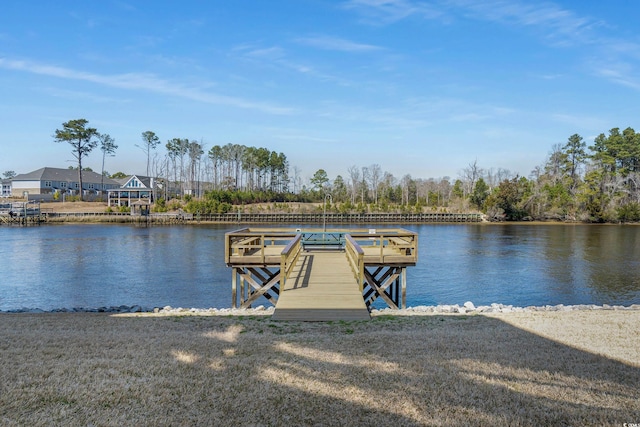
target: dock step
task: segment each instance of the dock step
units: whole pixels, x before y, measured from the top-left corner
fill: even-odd
[[[308,308],[290,309],[277,308],[272,316],[272,320],[285,321],[307,321],[311,322],[336,321],[351,321],[370,320],[370,315],[366,308],[364,310],[358,309],[312,309]]]

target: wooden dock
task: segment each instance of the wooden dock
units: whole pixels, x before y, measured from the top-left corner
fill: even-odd
[[[0,203],[0,224],[17,225],[39,225],[42,221],[42,216],[39,202],[35,201],[20,202],[12,201],[10,202]]]
[[[373,302],[380,298],[390,307],[396,309],[406,307],[406,268],[417,263],[417,234],[403,229],[299,230],[273,228],[255,229],[247,228],[225,234],[225,263],[232,268],[232,307],[248,308],[264,298],[275,306],[274,319],[283,320],[354,320],[369,319],[369,310]]]

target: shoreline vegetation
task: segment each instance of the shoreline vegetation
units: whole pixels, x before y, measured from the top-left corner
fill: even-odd
[[[428,313],[417,315],[380,312],[370,321],[340,322],[277,322],[257,312],[240,315],[204,315],[196,313],[82,313],[0,314],[0,423],[7,426],[28,425],[308,425],[489,425],[496,426],[539,425],[592,425],[615,426],[640,421],[640,309],[514,311],[471,315]]]
[[[53,223],[140,223],[144,222],[159,224],[190,223],[228,223],[249,224],[253,223],[306,224],[388,224],[456,223],[511,224],[612,224],[639,225],[640,220],[631,218],[602,221],[593,221],[567,216],[549,216],[542,218],[526,216],[515,219],[493,216],[474,209],[462,209],[419,207],[412,209],[389,209],[384,211],[373,206],[354,210],[343,209],[339,204],[307,203],[300,202],[262,203],[231,205],[221,211],[206,209],[200,210],[201,204],[205,203],[205,199],[184,198],[186,200],[173,200],[168,204],[162,203],[162,208],[157,204],[152,205],[150,215],[131,214],[128,207],[108,207],[106,202],[98,201],[71,201],[39,202],[39,214],[35,214],[29,222],[34,223],[44,222]],[[14,224],[22,224],[19,217]],[[15,199],[7,198],[7,202],[11,203]]]
[[[378,223],[382,224],[446,222],[453,223],[520,224],[595,224],[591,222],[580,221],[573,218],[548,218],[544,220],[536,220],[529,217],[514,221],[497,220],[477,211],[454,212],[447,209],[423,209],[419,212],[401,212],[397,211],[381,212],[341,212],[335,207],[326,209],[326,217],[322,204],[310,203],[257,204],[253,205],[235,206],[227,213],[205,214],[186,212],[184,204],[174,204],[173,210],[164,212],[152,212],[151,218],[143,216],[133,216],[127,211],[117,211],[108,208],[106,202],[79,202],[41,202],[40,206],[45,220],[52,223],[123,223],[147,221],[161,223],[189,222],[214,223],[251,223],[255,222],[302,223],[321,223],[325,217],[328,224],[354,223]],[[618,222],[605,222],[604,224],[640,224],[636,221]]]

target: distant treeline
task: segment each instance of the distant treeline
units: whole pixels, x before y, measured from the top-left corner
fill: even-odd
[[[233,205],[247,205],[259,203],[322,202],[322,208],[339,212],[421,212],[429,209],[462,212],[482,211],[495,220],[545,220],[550,219],[592,222],[640,222],[640,135],[629,127],[621,132],[618,127],[597,136],[589,147],[579,134],[571,135],[565,144],[554,145],[544,164],[535,168],[528,177],[514,175],[507,169],[483,169],[474,161],[461,171],[458,178],[453,180],[449,177],[422,179],[406,174],[400,178],[383,170],[379,164],[362,167],[354,165],[348,168],[346,177],[339,175],[331,180],[324,169],[317,170],[308,182],[304,182],[297,166],[291,175],[287,156],[268,149],[235,144],[215,145],[206,152],[203,143],[175,137],[166,142],[164,155],[156,152],[161,140],[150,130],[141,134],[147,161],[147,175],[157,177],[156,209],[168,209],[167,200],[174,197],[188,199],[187,209],[204,213],[222,213],[230,211]],[[79,180],[82,184],[82,160],[97,146],[102,152],[102,175],[109,175],[104,169],[106,156],[114,156],[117,146],[110,136],[88,127],[88,120],[78,119],[63,123],[63,129],[56,130],[55,141],[69,143],[78,162]],[[4,176],[8,178],[15,176],[15,171],[5,171]],[[126,175],[120,172],[111,177]]]
[[[288,164],[283,154],[275,155],[265,149],[222,147],[213,149],[220,160],[214,183],[217,188],[206,191],[202,199],[190,201],[189,209],[204,212],[228,212],[235,205],[246,205],[255,203],[320,202],[330,212],[420,212],[431,209],[465,212],[481,210],[494,220],[566,220],[592,222],[625,222],[640,221],[640,134],[629,128],[622,131],[617,127],[605,134],[600,134],[589,147],[579,134],[570,135],[566,143],[553,146],[544,164],[535,168],[528,177],[518,176],[505,169],[483,169],[474,161],[460,172],[460,176],[453,181],[450,177],[422,179],[405,175],[399,179],[376,164],[366,167],[350,166],[346,180],[341,174],[331,180],[323,169],[318,170],[306,185],[297,181],[295,192],[290,186]],[[256,153],[261,153],[260,162],[254,162]],[[266,159],[278,159],[274,164]],[[244,171],[239,175],[233,172]],[[295,180],[299,180],[297,171]]]
[[[471,197],[472,202],[484,210],[492,217],[503,217],[509,220],[518,220],[527,217],[534,219],[566,219],[590,222],[631,222],[640,221],[640,134],[630,127],[621,132],[619,128],[612,128],[607,135],[601,134],[596,137],[593,145],[588,146],[579,134],[570,135],[565,145],[554,145],[545,164],[534,169],[529,179],[517,177],[500,182],[497,188],[486,188],[476,181]]]

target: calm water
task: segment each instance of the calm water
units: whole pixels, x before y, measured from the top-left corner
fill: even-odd
[[[39,227],[0,227],[0,310],[18,309],[23,307],[44,309],[127,305],[189,307],[230,307],[231,270],[224,265],[224,233],[238,227],[206,226],[140,227],[124,225],[48,225]],[[409,306],[444,304],[461,304],[470,299],[477,305],[500,303],[521,306],[555,304],[640,304],[640,226],[548,225],[420,225],[405,227],[419,232],[419,265],[408,270],[407,302]]]

